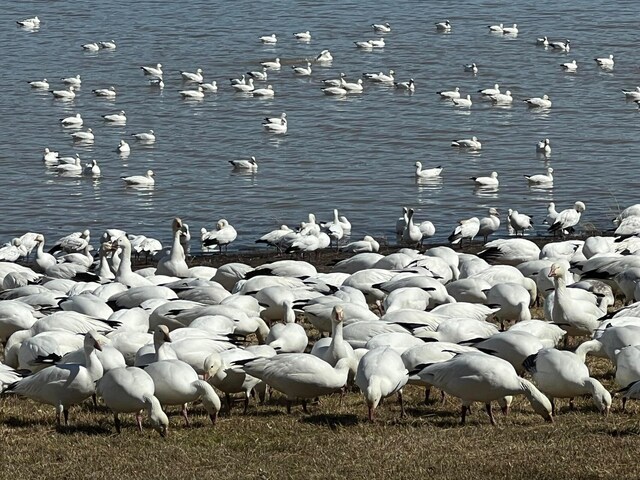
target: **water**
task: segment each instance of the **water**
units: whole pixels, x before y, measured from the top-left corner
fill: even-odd
[[[620,90],[636,88],[638,71],[637,26],[628,13],[636,4],[619,1],[615,9],[601,0],[572,3],[512,1],[435,2],[427,9],[421,1],[384,2],[373,9],[367,2],[279,1],[205,5],[200,2],[130,2],[119,0],[88,5],[80,1],[7,1],[2,10],[0,34],[0,120],[4,139],[0,155],[2,203],[0,240],[6,241],[30,229],[52,237],[90,227],[95,235],[111,226],[169,241],[171,217],[180,216],[196,231],[226,217],[239,231],[237,247],[248,247],[262,234],[282,223],[296,225],[312,211],[321,219],[330,219],[335,207],[353,223],[353,237],[370,234],[394,241],[394,226],[403,206],[415,207],[417,220],[429,219],[437,226],[436,241],[443,241],[460,218],[484,215],[489,206],[529,213],[540,223],[551,200],[562,210],[580,199],[588,205],[582,221],[607,229],[619,206],[635,203],[638,108],[625,100]],[[417,86],[414,95],[367,83],[363,94],[337,99],[322,95],[320,80],[346,73],[351,77],[393,68],[399,82],[414,78]],[[227,81],[279,56],[284,64],[281,71],[268,74],[277,95],[272,99],[258,99],[234,94]],[[67,156],[79,152],[85,163],[96,158],[102,170],[101,178],[65,178],[44,167],[40,159],[45,145]],[[184,87],[178,71],[203,68],[206,81],[218,80],[219,92],[200,102],[184,102],[176,92]],[[33,92],[25,82],[46,77],[54,90],[62,87],[59,78],[80,74],[84,82],[74,102],[54,101],[49,93]],[[79,111],[97,138],[92,146],[75,146],[57,120]],[[384,49],[365,53],[352,42],[375,37],[369,24],[387,21],[393,25]],[[478,100],[476,92],[497,82],[517,98],[510,109]],[[153,128],[158,140],[151,147],[133,143],[128,159],[114,152],[120,138]],[[332,66],[314,65],[311,78],[294,77],[290,65],[303,63],[327,47],[335,57]],[[434,93],[458,86],[475,100],[470,111],[457,110]],[[126,189],[119,177],[143,173],[151,167],[157,175],[154,189]],[[287,135],[264,134],[260,120],[286,111],[290,124]],[[166,87],[163,92],[148,86],[139,66],[163,63]],[[494,170],[500,174],[500,189],[492,194],[476,191],[468,177],[487,175]],[[543,173],[547,164],[554,167],[553,189],[530,189],[522,175]],[[426,167],[444,166],[441,182],[415,181],[413,164],[418,159]],[[571,38],[571,53],[557,53],[535,46],[535,38],[547,35],[556,40]],[[227,161],[256,155],[260,171],[252,175],[234,173]],[[460,152],[450,146],[451,139],[473,136],[484,142],[481,153]],[[520,100],[546,93],[554,100],[549,112],[529,111]],[[518,23],[520,33],[515,39],[489,34],[486,25]],[[115,51],[83,52],[81,44],[112,39],[119,45]],[[15,20],[37,15],[44,21],[36,33],[16,28]],[[107,125],[100,115],[126,110],[127,126]],[[617,57],[613,72],[598,70],[593,58],[613,54]],[[90,90],[114,85],[119,93],[114,101],[96,98]],[[535,143],[550,137],[553,154],[546,160],[536,154]],[[447,18],[454,24],[451,34],[437,33],[432,23]],[[579,65],[577,74],[563,74],[559,64],[576,58]],[[261,46],[258,36],[277,33],[277,46]],[[310,43],[294,41],[292,33],[309,30],[313,36]],[[476,76],[463,71],[462,64],[476,61],[480,71]]]

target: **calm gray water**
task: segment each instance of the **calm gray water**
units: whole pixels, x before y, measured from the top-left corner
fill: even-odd
[[[282,222],[295,226],[311,212],[328,220],[335,206],[352,221],[354,238],[368,233],[394,241],[394,225],[403,205],[415,207],[417,220],[431,219],[437,227],[436,241],[445,239],[459,218],[484,215],[487,207],[513,208],[542,220],[549,200],[566,209],[579,199],[588,205],[582,220],[606,228],[618,207],[637,202],[638,112],[634,103],[626,103],[620,89],[638,86],[640,55],[634,2],[617,2],[615,10],[608,2],[496,1],[439,2],[401,1],[371,3],[358,1],[200,2],[114,1],[107,2],[61,1],[6,1],[0,16],[0,120],[4,136],[0,153],[2,205],[0,240],[6,241],[31,229],[52,237],[90,227],[95,235],[111,226],[169,241],[171,217],[179,215],[196,231],[226,217],[240,233],[235,246],[244,247]],[[320,93],[320,80],[346,72],[350,77],[393,68],[399,81],[415,78],[416,92],[412,95],[367,83],[363,94],[335,100]],[[278,56],[287,66],[269,75],[276,97],[268,100],[235,95],[227,81]],[[66,156],[79,152],[84,161],[97,160],[103,172],[99,179],[62,177],[44,167],[40,158],[46,145]],[[218,80],[219,91],[196,103],[183,101],[177,93],[183,86],[178,71],[203,68],[206,81]],[[60,77],[80,74],[84,82],[74,102],[54,101],[49,93],[33,92],[25,81],[47,78],[55,90],[61,87]],[[75,146],[57,120],[79,111],[97,138],[90,147]],[[354,47],[353,41],[376,38],[369,24],[387,21],[393,26],[385,48],[367,53]],[[158,138],[153,146],[132,145],[132,154],[124,160],[114,151],[120,139],[152,127]],[[315,66],[311,78],[296,78],[288,66],[314,57],[325,47],[335,56],[332,66]],[[510,109],[478,100],[476,92],[497,82],[517,99]],[[457,86],[474,97],[471,111],[461,111],[438,99],[436,92]],[[145,190],[126,189],[119,176],[141,174],[150,167],[156,172],[156,188]],[[553,189],[531,190],[521,175],[542,173],[548,164],[555,169]],[[486,175],[498,170],[501,186],[495,194],[476,192],[468,176]],[[138,66],[163,63],[166,87],[162,92],[149,86]],[[290,123],[287,135],[264,134],[260,120],[286,112]],[[417,183],[413,165],[418,159],[426,166],[444,166],[441,182]],[[256,155],[260,170],[251,176],[233,173],[227,161]],[[535,45],[536,36],[571,40],[571,53],[556,53]],[[482,153],[459,152],[449,146],[451,139],[473,136],[483,141]],[[549,93],[554,105],[547,113],[528,110],[520,99]],[[487,24],[517,23],[521,33],[514,39],[488,34]],[[116,51],[84,52],[80,44],[115,39]],[[17,28],[14,21],[37,14],[43,22],[36,33]],[[124,109],[128,115],[127,126],[109,126],[100,116]],[[535,143],[546,136],[552,140],[552,155],[546,161],[535,153]],[[613,72],[599,70],[592,58],[614,54],[617,60]],[[119,93],[114,101],[96,98],[90,90],[114,85]],[[437,34],[433,22],[448,18],[454,26],[450,34]],[[579,65],[577,74],[562,73],[560,63],[576,59]],[[293,32],[310,30],[313,37],[310,43],[295,42]],[[257,37],[277,33],[277,46],[262,46]],[[476,77],[463,71],[462,64],[476,61],[480,70]]]

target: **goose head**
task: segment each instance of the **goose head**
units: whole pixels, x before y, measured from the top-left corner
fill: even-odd
[[[575,210],[580,213],[584,212],[586,209],[586,207],[584,203],[580,201],[576,201],[578,202],[575,202],[574,207]]]
[[[331,314],[331,318],[333,322],[339,323],[343,322],[344,318],[344,312],[343,307],[339,305],[335,305],[332,310]]]
[[[94,350],[102,351],[102,347],[98,341],[95,332],[87,332],[84,338],[83,347],[85,351],[90,352]]]

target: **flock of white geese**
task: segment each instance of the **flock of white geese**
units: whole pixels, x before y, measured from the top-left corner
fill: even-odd
[[[496,423],[491,406],[495,401],[507,415],[514,395],[525,395],[535,413],[552,422],[557,412],[555,400],[590,395],[597,410],[608,415],[613,397],[584,363],[588,354],[609,359],[624,399],[640,397],[640,238],[640,205],[632,205],[617,215],[615,236],[551,241],[542,247],[520,236],[489,241],[477,255],[442,246],[427,249],[405,248],[385,256],[372,250],[371,239],[361,241],[354,255],[338,262],[325,274],[304,260],[282,259],[256,267],[233,261],[217,268],[187,265],[183,242],[187,232],[180,218],[172,220],[173,245],[154,267],[132,270],[133,240],[125,232],[111,228],[101,236],[97,262],[90,253],[91,236],[87,230],[62,238],[46,254],[43,235],[35,234],[36,253],[32,263],[0,262],[0,337],[5,349],[0,368],[0,392],[55,406],[58,424],[67,423],[71,407],[93,397],[113,411],[116,431],[121,432],[121,414],[133,413],[141,430],[145,410],[149,425],[165,436],[170,426],[166,411],[176,406],[189,426],[188,405],[198,400],[215,424],[224,397],[230,414],[234,396],[243,399],[246,413],[253,392],[263,401],[269,389],[285,396],[289,412],[293,401],[301,401],[306,413],[308,400],[342,391],[346,385],[359,388],[371,422],[381,399],[398,393],[401,416],[405,415],[402,393],[407,383],[425,387],[427,400],[432,386],[460,400],[463,424],[474,401],[484,403],[491,423]],[[532,304],[543,302],[543,318],[532,318]],[[302,323],[312,325],[317,332],[310,338]],[[625,307],[612,309],[617,297]],[[566,350],[570,336],[576,350]],[[568,227],[559,226],[556,233],[564,235]]]

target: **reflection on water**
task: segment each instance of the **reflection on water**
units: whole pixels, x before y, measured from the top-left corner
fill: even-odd
[[[439,190],[443,188],[444,182],[443,178],[440,176],[435,177],[429,177],[425,178],[421,177],[416,177],[415,181],[419,191],[426,190]]]

